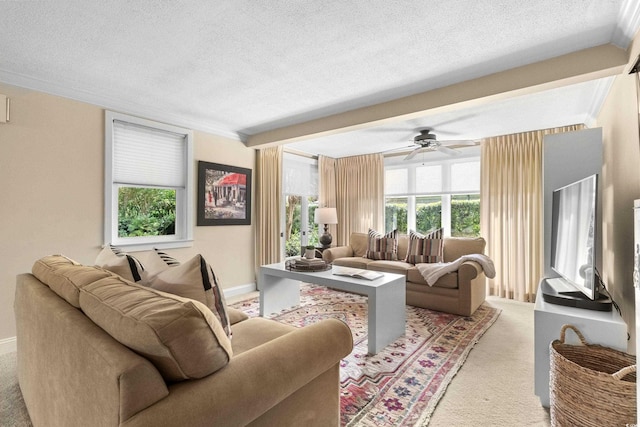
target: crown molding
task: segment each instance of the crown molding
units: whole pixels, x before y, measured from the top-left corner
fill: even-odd
[[[612,76],[600,79],[598,82],[592,98],[591,104],[585,118],[585,126],[590,127],[597,127],[597,118],[615,80],[616,76]]]
[[[238,141],[242,141],[242,136],[237,133],[218,124],[205,122],[181,115],[167,112],[160,109],[124,101],[70,87],[65,85],[42,80],[0,69],[0,82],[19,87],[62,97],[135,116],[169,124],[205,132]]]
[[[636,0],[624,0],[618,15],[618,24],[611,39],[613,44],[626,50],[635,36],[635,32],[640,26],[640,3]]]

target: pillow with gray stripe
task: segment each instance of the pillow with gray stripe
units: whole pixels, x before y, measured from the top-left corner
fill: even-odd
[[[377,260],[398,260],[397,252],[398,246],[398,234],[397,229],[383,235],[383,234],[369,228],[368,235],[368,239],[367,250],[365,256],[365,258]]]
[[[426,235],[423,235],[412,230],[409,233],[409,244],[405,261],[412,264],[423,263],[437,263],[443,261],[443,228],[441,228],[430,232]]]

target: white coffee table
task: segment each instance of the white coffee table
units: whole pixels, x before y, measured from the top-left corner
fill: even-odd
[[[258,288],[260,292],[260,315],[265,316],[300,304],[300,282],[304,282],[357,293],[366,295],[368,299],[368,352],[373,355],[404,334],[405,330],[406,315],[405,310],[406,298],[405,275],[389,273],[382,273],[383,277],[371,281],[364,279],[333,275],[331,270],[319,272],[301,272],[286,270],[284,262],[261,266],[258,275]]]

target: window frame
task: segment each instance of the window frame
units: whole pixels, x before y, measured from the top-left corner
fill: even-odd
[[[189,129],[115,112],[105,110],[105,174],[104,239],[104,245],[112,244],[121,247],[125,247],[128,251],[149,250],[155,247],[161,249],[187,247],[193,246],[194,186],[193,143],[193,131]],[[185,144],[184,188],[158,187],[133,183],[114,183],[114,121],[120,121],[157,130],[183,135]],[[164,188],[176,190],[176,212],[175,235],[156,236],[118,237],[118,193],[120,187],[151,188]]]
[[[416,198],[421,197],[441,197],[442,201],[441,222],[445,237],[451,237],[451,197],[457,195],[465,195],[476,194],[480,195],[480,176],[478,176],[478,190],[472,190],[467,189],[454,191],[451,189],[452,185],[451,172],[453,165],[467,163],[480,163],[480,155],[479,151],[470,155],[453,158],[441,158],[429,161],[420,160],[408,161],[398,160],[391,158],[385,159],[385,180],[387,170],[400,169],[407,169],[407,193],[386,193],[386,183],[384,198],[386,207],[387,198],[407,198],[407,233],[411,230],[416,230]],[[416,190],[416,171],[418,167],[425,166],[436,166],[441,165],[441,172],[442,186],[441,191],[424,192]]]

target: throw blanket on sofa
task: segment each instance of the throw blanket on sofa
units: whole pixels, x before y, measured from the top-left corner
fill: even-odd
[[[474,261],[480,264],[487,278],[491,278],[495,277],[495,268],[491,259],[487,256],[483,254],[467,254],[469,255],[464,255],[452,262],[444,263],[419,263],[415,265],[426,281],[428,285],[433,286],[437,281],[441,277],[448,273],[455,271],[466,261]]]

